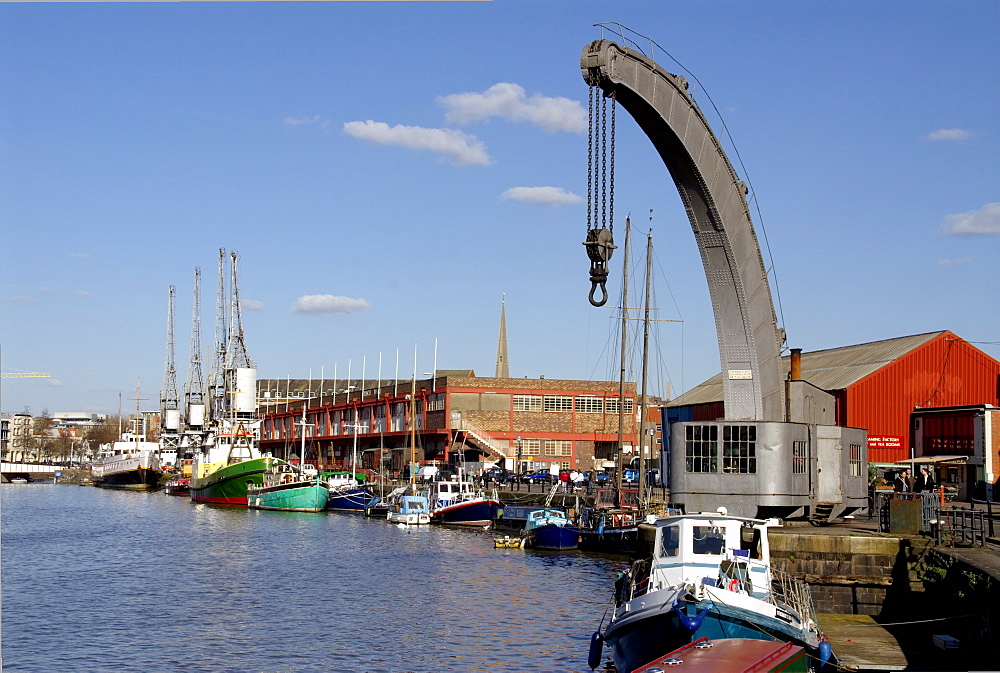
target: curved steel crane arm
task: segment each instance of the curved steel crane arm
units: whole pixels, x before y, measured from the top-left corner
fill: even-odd
[[[652,142],[671,175],[682,200],[699,247],[713,305],[720,351],[726,418],[730,420],[756,420],[779,421],[784,420],[784,386],[780,373],[780,350],[784,339],[777,323],[765,269],[746,201],[746,187],[738,178],[722,148],[688,91],[685,79],[662,70],[655,62],[632,50],[602,39],[585,46],[580,60],[583,77],[589,85],[601,87],[607,96],[613,93]]]

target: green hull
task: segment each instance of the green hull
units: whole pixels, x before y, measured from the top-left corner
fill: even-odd
[[[326,507],[329,496],[329,490],[313,481],[307,482],[297,482],[265,488],[250,487],[247,497],[247,506],[254,509],[290,511],[316,512],[323,511]]]
[[[192,477],[190,487],[191,500],[195,502],[247,506],[247,490],[249,485],[258,486],[262,485],[262,478],[267,466],[267,458],[258,458],[241,462],[221,468],[201,478]]]

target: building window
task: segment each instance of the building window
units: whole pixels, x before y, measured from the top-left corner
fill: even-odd
[[[859,477],[863,476],[862,467],[862,445],[858,444],[850,444],[849,449],[849,476],[854,477]]]
[[[602,413],[604,407],[603,398],[595,396],[578,396],[575,401],[575,408],[578,413]]]
[[[572,456],[572,440],[559,440],[547,439],[545,442],[546,455],[563,457],[568,456]]]
[[[437,394],[433,394],[428,398],[427,411],[437,411],[445,409],[445,396],[442,392]]]
[[[544,412],[571,412],[573,409],[573,399],[569,396],[546,395],[544,398]]]
[[[523,455],[528,455],[541,456],[541,439],[522,439],[521,442],[522,451]]]
[[[513,407],[514,411],[542,411],[542,396],[538,395],[513,395]]]
[[[705,426],[689,425],[685,427],[685,447],[686,471],[693,473],[713,473],[717,471],[718,438],[718,426],[712,425]]]
[[[619,413],[619,398],[615,397],[616,398],[605,398],[605,412],[609,414],[615,414]],[[631,398],[625,398],[624,409],[624,413],[627,415],[634,413],[634,400]]]
[[[726,425],[723,429],[723,471],[728,473],[751,474],[756,473],[756,426]]]
[[[806,441],[792,441],[792,474],[806,474]]]

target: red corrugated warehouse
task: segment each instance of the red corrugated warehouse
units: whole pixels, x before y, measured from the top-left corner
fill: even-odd
[[[835,395],[838,401],[837,418],[840,425],[867,429],[869,434],[869,462],[884,463],[910,458],[910,414],[916,407],[944,407],[987,404],[1000,406],[1000,362],[948,330],[820,351],[804,352],[801,357],[802,379]],[[707,414],[717,419],[723,398],[721,373],[672,401],[670,408],[688,407],[681,415],[696,420]],[[790,366],[786,356],[782,361],[786,372]]]

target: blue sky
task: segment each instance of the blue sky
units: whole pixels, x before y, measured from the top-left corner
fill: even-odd
[[[202,267],[202,342],[210,345],[214,327],[217,249],[238,250],[247,345],[262,377],[345,376],[349,361],[353,376],[392,376],[398,353],[401,376],[430,371],[437,343],[437,367],[493,374],[501,299],[505,297],[511,376],[574,379],[616,379],[615,300],[620,294],[621,254],[613,258],[610,306],[590,307],[586,251],[586,89],[579,71],[579,53],[602,32],[592,24],[614,20],[657,41],[656,60],[675,73],[664,49],[699,79],[692,92],[703,108],[718,106],[743,162],[736,169],[753,187],[761,217],[756,219],[789,345],[811,351],[947,328],[1000,358],[1000,313],[996,297],[1000,246],[1000,4],[992,0],[952,3],[628,1],[497,2],[35,3],[0,5],[0,353],[3,372],[45,371],[53,378],[3,380],[2,410],[113,412],[141,378],[144,407],[155,408],[164,369],[167,288],[177,286],[175,338],[179,386],[188,370],[193,267]],[[618,110],[615,233],[631,211],[639,246],[652,216],[659,319],[657,330],[653,393],[685,391],[720,370],[715,327],[700,258],[676,190],[648,140],[624,110]]]

